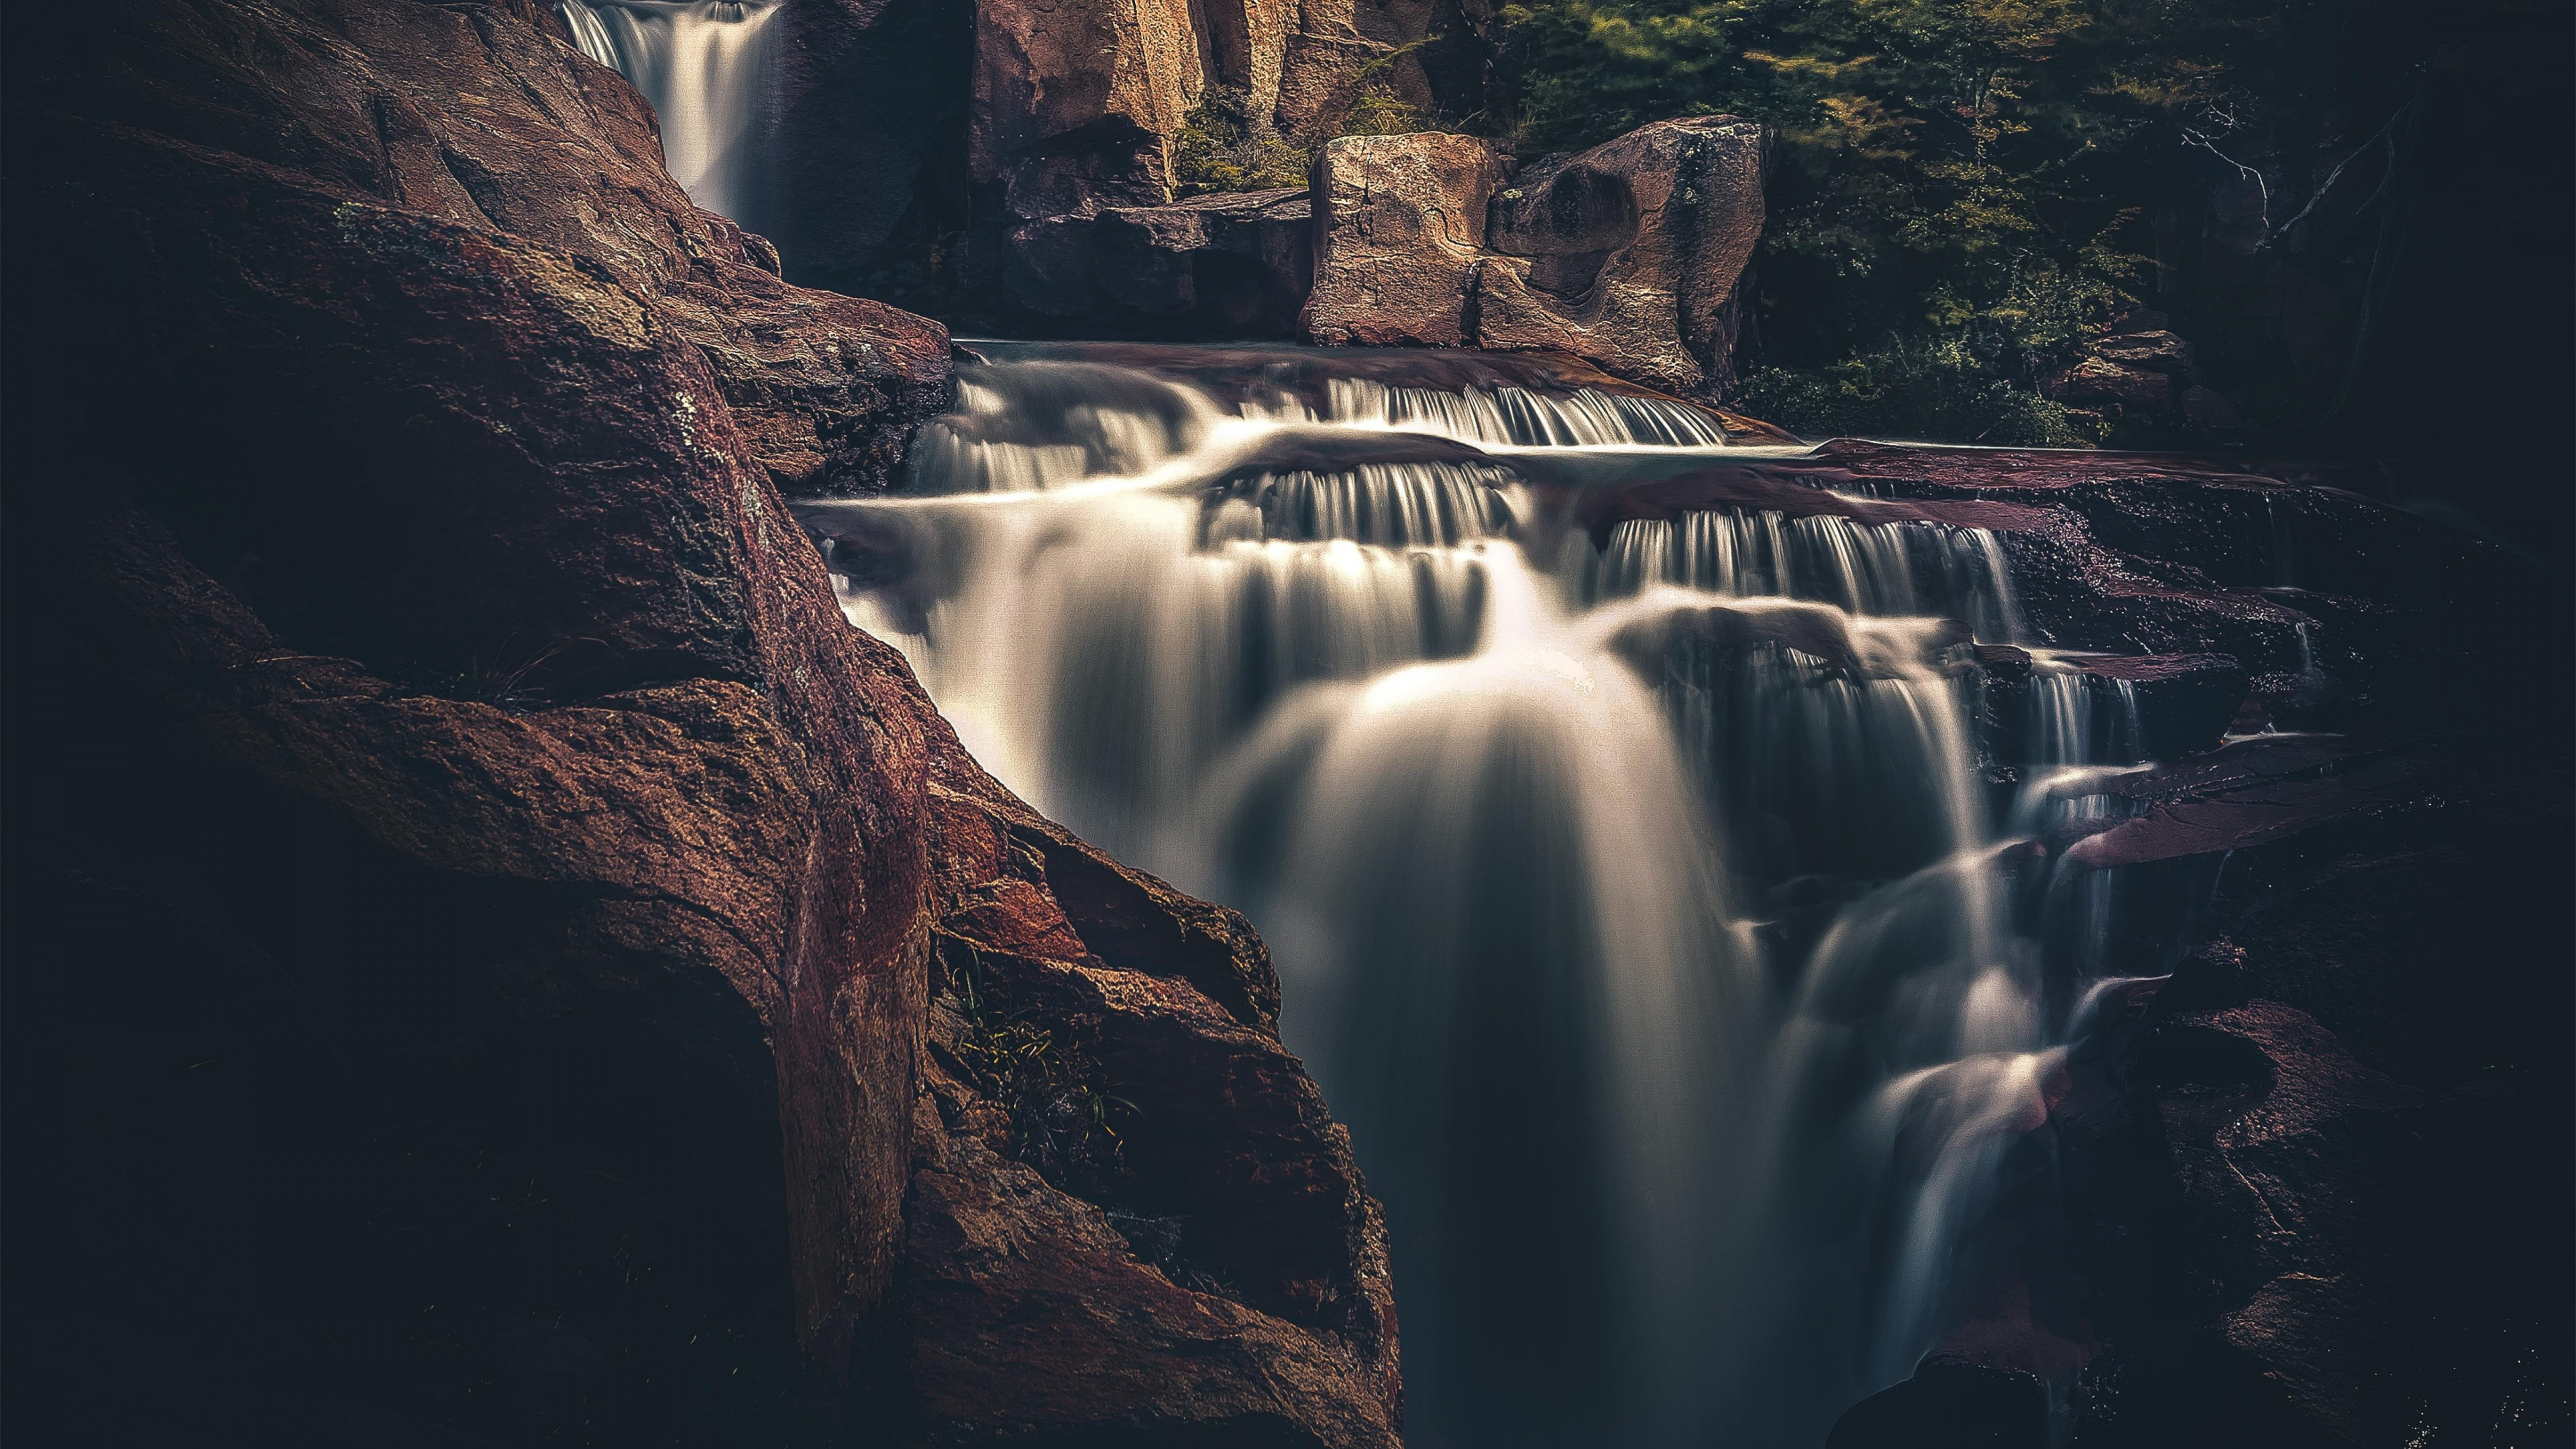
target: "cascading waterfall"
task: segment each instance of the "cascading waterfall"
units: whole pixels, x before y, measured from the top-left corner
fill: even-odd
[[[806,506],[855,622],[897,643],[977,756],[1036,804],[1135,862],[1249,912],[1268,938],[1284,984],[1283,1034],[1320,1080],[1388,1211],[1415,1444],[1814,1445],[1844,1406],[1908,1373],[1958,1307],[1962,1245],[1994,1203],[1999,1164],[2039,1124],[2077,1013],[2063,1007],[2091,963],[2057,961],[2018,881],[2026,836],[2091,807],[2079,767],[2131,749],[2136,727],[2104,721],[2093,678],[2045,655],[2033,666],[2031,783],[2000,821],[1989,808],[1977,729],[1983,694],[1968,635],[1998,641],[2016,629],[2000,543],[1980,530],[1717,510],[1566,539],[1532,454],[1566,447],[1631,457],[1725,447],[1705,415],[1675,404],[1496,387],[1441,394],[1336,378],[1323,416],[1284,397],[1222,406],[1202,387],[1059,347],[1019,346],[961,364],[960,407],[917,443],[904,496]]]
[[[558,0],[579,47],[592,59],[620,71],[652,104],[660,121],[665,167],[699,207],[743,222],[755,198],[760,132],[772,50],[772,27],[784,0]]]

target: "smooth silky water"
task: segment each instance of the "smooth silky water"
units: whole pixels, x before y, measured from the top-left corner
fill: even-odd
[[[774,25],[785,0],[560,0],[558,5],[580,49],[591,59],[621,72],[652,104],[659,120],[666,169],[699,207],[758,227],[750,212],[762,170],[758,154],[774,49]]]
[[[1028,799],[1124,858],[1249,913],[1269,941],[1284,985],[1283,1035],[1319,1079],[1389,1217],[1412,1442],[1419,1446],[1818,1445],[1843,1407],[1905,1376],[1959,1310],[1970,1243],[2080,1024],[2103,906],[2096,881],[2048,879],[2024,841],[2110,808],[2094,785],[2135,758],[2134,703],[2042,650],[2026,693],[2031,783],[2000,803],[1979,759],[1984,689],[1969,646],[2020,632],[1999,541],[1976,529],[1720,509],[1590,531],[1567,523],[1582,494],[1743,455],[1697,410],[1602,392],[1396,386],[1367,354],[1255,353],[1218,388],[1184,365],[1146,369],[1079,345],[981,344],[961,363],[956,411],[924,428],[893,496],[804,505],[855,623],[898,645],[976,756]]]

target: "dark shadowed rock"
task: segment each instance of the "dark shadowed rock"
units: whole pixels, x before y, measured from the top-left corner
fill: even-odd
[[[1305,192],[1292,190],[1205,196],[1155,207],[1111,207],[1092,213],[1044,217],[1018,228],[1005,277],[1016,303],[1033,313],[1092,326],[1121,335],[1238,336],[1284,335],[1293,329],[1312,277],[1312,226]]]
[[[787,272],[802,281],[848,290],[874,267],[889,243],[939,235],[962,210],[968,83],[975,29],[973,8],[929,0],[797,0],[780,19],[785,29],[777,60],[776,188],[771,207]]]
[[[2050,1443],[2047,1386],[2035,1375],[1934,1358],[1919,1366],[1911,1379],[1879,1392],[1842,1414],[1826,1441],[1827,1449],[2042,1449]]]

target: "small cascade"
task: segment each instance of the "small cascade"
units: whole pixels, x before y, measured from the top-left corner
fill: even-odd
[[[1435,432],[1470,442],[1527,447],[1621,446],[1724,447],[1727,439],[1715,419],[1704,411],[1668,400],[1580,389],[1567,396],[1549,396],[1512,385],[1451,391],[1387,385],[1365,378],[1335,378],[1329,384],[1330,418],[1343,423],[1370,423]]]
[[[1566,538],[1527,484],[1551,449],[1585,450],[1615,489],[1625,447],[1644,482],[1722,441],[1628,398],[1468,386],[1446,393],[1335,375],[1324,421],[1272,386],[1280,354],[1250,355],[1237,385],[1054,346],[963,363],[957,411],[922,431],[902,496],[807,505],[854,620],[897,643],[976,756],[1034,803],[1125,858],[1252,915],[1283,978],[1282,1035],[1315,1072],[1388,1213],[1413,1436],[1496,1449],[1574,1444],[1812,1446],[1848,1404],[1906,1375],[1958,1309],[1963,1246],[1994,1205],[2004,1158],[2046,1119],[2044,1089],[2082,1017],[2050,975],[2049,921],[2017,887],[2039,833],[2090,796],[2069,779],[1992,821],[1974,740],[1982,689],[1968,637],[2012,636],[2010,585],[1992,535],[1942,525],[1719,511]],[[2029,737],[2071,768],[2134,747],[2120,691],[2047,657],[2035,664]]]
[[[1135,477],[1198,446],[1219,414],[1201,393],[1138,371],[1076,361],[1018,361],[1000,364],[961,359],[958,368],[956,409],[923,425],[905,462],[906,491],[932,494],[1041,491],[1102,477]]]
[[[1863,523],[1832,514],[1793,517],[1767,511],[1693,512],[1674,519],[1632,519],[1615,524],[1597,557],[1578,557],[1574,582],[1592,599],[1634,593],[1653,584],[1670,584],[1739,596],[1771,595],[1824,601],[1858,614],[1955,617],[1990,642],[2016,637],[2017,621],[2000,543],[1991,530],[1927,522]]]
[[[1499,536],[1512,520],[1501,491],[1516,481],[1508,471],[1487,465],[1433,463],[1366,464],[1348,472],[1262,474],[1238,488],[1212,526],[1211,541],[1245,536],[1303,541],[1338,539],[1384,546],[1455,545],[1471,539]]]
[[[660,123],[666,169],[699,207],[745,222],[760,178],[758,150],[773,50],[772,23],[784,7],[780,0],[560,0],[560,8],[581,50],[593,60],[620,71],[652,104]]]

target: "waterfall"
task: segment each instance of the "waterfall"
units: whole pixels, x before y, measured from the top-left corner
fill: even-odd
[[[1234,396],[1074,345],[1031,346],[961,363],[958,408],[921,433],[900,495],[804,505],[854,622],[898,644],[976,756],[1036,804],[1124,857],[1253,916],[1283,978],[1282,1034],[1321,1082],[1387,1212],[1415,1441],[1485,1446],[1817,1444],[1842,1408],[1905,1375],[1952,1321],[2006,1162],[2042,1124],[2096,959],[2058,951],[2052,892],[2019,889],[2044,829],[2105,802],[2098,771],[2135,746],[2134,697],[2047,654],[2032,666],[2029,784],[2013,807],[1991,807],[1978,728],[1986,697],[1971,645],[2017,628],[2001,544],[1984,530],[1720,508],[1567,536],[1539,454],[1581,449],[1608,469],[1585,488],[1668,475],[1656,457],[1725,447],[1628,398],[1498,387],[1441,392],[1336,376],[1322,414],[1244,386]]]
[[[665,167],[699,207],[743,222],[756,197],[761,126],[772,53],[771,25],[783,7],[779,0],[560,0],[560,7],[580,49],[593,60],[620,71],[652,104],[660,122]]]

